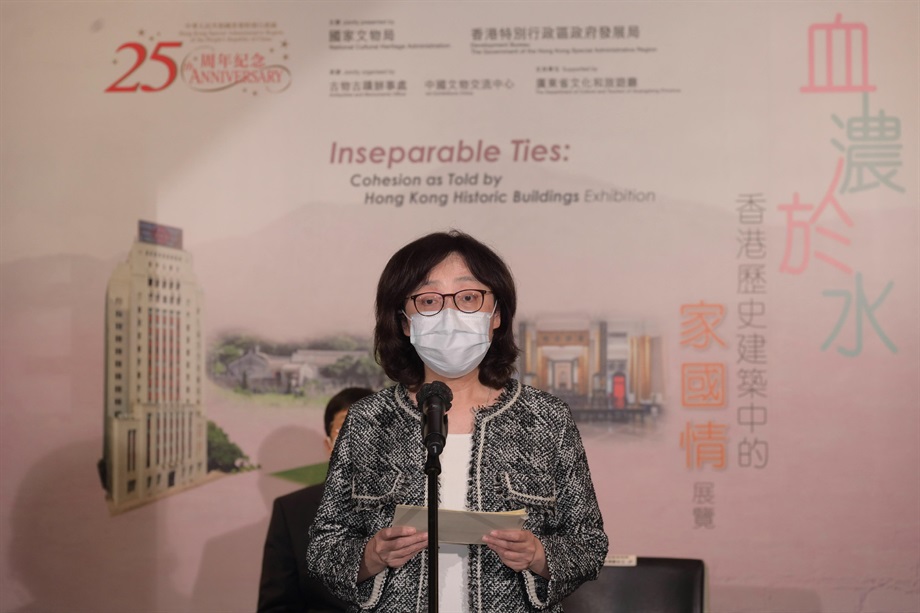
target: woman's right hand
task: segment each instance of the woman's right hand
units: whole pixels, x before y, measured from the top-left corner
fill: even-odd
[[[428,543],[428,532],[418,532],[415,528],[407,526],[396,526],[381,529],[367,542],[359,571],[358,580],[360,582],[388,568],[397,568],[402,566],[419,552],[426,548]]]

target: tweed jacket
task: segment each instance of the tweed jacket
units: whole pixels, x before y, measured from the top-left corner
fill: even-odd
[[[476,411],[467,490],[467,509],[477,511],[508,511],[525,507],[529,517],[523,528],[532,531],[543,543],[551,581],[527,570],[517,573],[503,564],[497,555],[484,545],[469,545],[469,602],[471,611],[505,613],[540,611],[561,612],[561,600],[585,581],[596,578],[606,555],[608,544],[580,436],[566,403],[551,395],[511,379],[493,405]],[[427,454],[422,442],[421,413],[401,384],[354,403],[339,436],[331,459],[324,497],[312,528],[307,553],[308,572],[321,579],[334,594],[350,604],[350,611],[372,610],[399,613],[427,611],[427,551],[422,551],[400,568],[389,568],[358,584],[356,580],[365,545],[376,532],[391,525],[397,504],[427,505],[427,476],[423,470]]]

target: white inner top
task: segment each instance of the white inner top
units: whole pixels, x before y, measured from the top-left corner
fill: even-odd
[[[440,508],[455,510],[466,510],[467,480],[471,455],[472,441],[472,433],[448,434],[446,443],[440,457],[442,471],[439,479],[440,497]],[[445,613],[468,613],[470,609],[468,599],[468,545],[460,545],[440,543],[438,561],[439,569],[439,610]]]

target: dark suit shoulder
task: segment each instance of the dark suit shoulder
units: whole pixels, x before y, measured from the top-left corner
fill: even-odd
[[[303,488],[276,498],[273,505],[285,508],[294,508],[309,505],[318,506],[322,498],[324,490],[324,484],[319,484]]]

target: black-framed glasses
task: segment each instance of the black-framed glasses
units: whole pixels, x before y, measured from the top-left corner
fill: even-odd
[[[408,299],[412,301],[417,312],[424,316],[433,316],[443,310],[447,298],[452,298],[456,309],[464,313],[473,313],[478,311],[483,307],[486,295],[494,292],[488,290],[474,289],[467,289],[449,294],[444,294],[436,292],[426,292],[409,296]]]

